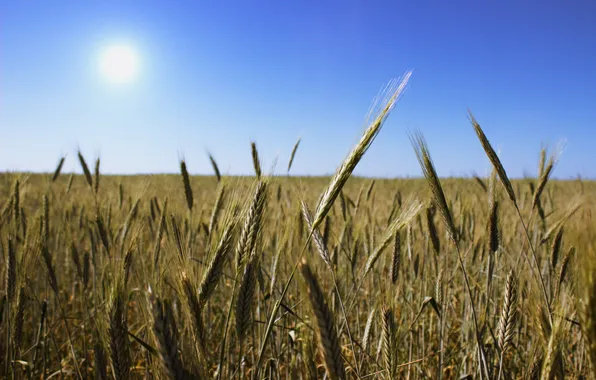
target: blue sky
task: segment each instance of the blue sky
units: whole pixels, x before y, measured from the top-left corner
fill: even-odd
[[[293,143],[301,136],[302,142],[292,169],[294,174],[331,174],[341,162],[365,129],[364,119],[372,100],[389,79],[401,76],[408,69],[414,70],[409,87],[355,173],[364,176],[420,176],[420,172],[407,132],[420,129],[425,136],[440,176],[488,174],[490,167],[466,115],[469,106],[494,145],[510,175],[535,174],[540,146],[554,147],[560,139],[566,139],[566,147],[555,173],[559,177],[596,177],[596,3],[592,1],[263,1],[27,1],[0,1],[0,170],[52,171],[61,155],[68,154],[66,169],[79,171],[75,158],[79,146],[89,161],[100,155],[104,173],[177,172],[179,158],[185,157],[191,173],[206,174],[211,172],[206,152],[212,152],[224,174],[251,173],[250,140],[256,141],[265,168],[270,168],[277,157],[277,172],[284,173]],[[98,73],[98,54],[105,46],[122,42],[134,46],[141,58],[141,70],[137,82],[121,86],[108,83]]]

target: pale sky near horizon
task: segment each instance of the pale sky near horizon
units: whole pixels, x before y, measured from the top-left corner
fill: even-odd
[[[467,118],[467,107],[475,114],[511,176],[535,175],[541,145],[553,148],[563,139],[566,147],[554,174],[557,178],[596,177],[596,3],[592,1],[293,1],[175,2],[136,0],[89,2],[73,1],[0,1],[0,171],[52,171],[61,155],[68,154],[65,170],[80,171],[75,153],[79,147],[89,161],[100,155],[104,173],[178,172],[178,159],[185,157],[190,173],[211,174],[207,151],[213,154],[224,174],[251,174],[250,141],[256,141],[265,169],[277,159],[276,173],[285,173],[289,154],[297,138],[303,137],[291,173],[311,175],[332,174],[362,134],[364,119],[374,97],[390,79],[414,70],[407,90],[355,172],[367,176],[421,176],[407,132],[419,129],[425,136],[440,176],[487,175],[491,168]],[[132,81],[118,84],[102,75],[100,56],[114,45],[130,47],[138,61],[138,72]]]

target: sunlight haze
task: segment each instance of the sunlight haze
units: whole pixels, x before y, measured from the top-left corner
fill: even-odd
[[[100,69],[102,74],[108,82],[119,83],[127,83],[135,80],[139,69],[139,59],[134,49],[126,45],[114,45],[107,47],[101,51],[100,59]]]

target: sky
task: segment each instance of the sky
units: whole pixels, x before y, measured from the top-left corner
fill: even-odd
[[[177,172],[182,157],[192,174],[212,174],[207,152],[213,154],[223,174],[251,174],[250,141],[257,143],[264,171],[285,174],[289,156],[296,139],[302,138],[291,172],[296,175],[332,175],[361,136],[371,102],[388,81],[414,70],[407,89],[354,174],[375,177],[409,177],[422,175],[408,134],[419,129],[424,135],[440,176],[489,175],[490,165],[467,117],[470,109],[497,150],[510,176],[536,175],[540,148],[546,146],[553,149],[563,141],[564,149],[554,175],[558,178],[596,178],[596,1],[424,1],[146,1],[0,1],[0,171],[53,171],[61,155],[67,155],[65,170],[80,172],[75,153],[80,149],[89,162],[100,156],[102,172],[123,174]],[[126,44],[137,52],[140,64],[136,81],[125,84],[110,83],[98,72],[100,51],[115,44]]]

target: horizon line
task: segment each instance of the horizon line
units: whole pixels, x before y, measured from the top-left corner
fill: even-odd
[[[146,172],[130,173],[100,172],[100,176],[123,177],[146,176],[169,176],[180,175],[180,172]],[[378,176],[356,175],[352,174],[352,178],[376,180],[424,180],[425,178],[422,174],[418,175]],[[264,175],[264,177],[295,178],[329,178],[336,174],[287,174],[272,174]],[[16,171],[4,170],[0,172],[0,176],[5,175],[34,175],[38,176],[47,175],[51,176],[55,172],[41,171]],[[586,181],[595,182],[596,178],[588,177],[583,177],[579,175],[566,177],[560,177],[553,175],[549,178],[549,181]],[[467,175],[456,176],[452,175],[448,176],[438,176],[442,179],[466,179],[473,180],[477,177],[483,179],[488,179],[490,176],[477,176],[471,174]],[[228,177],[232,178],[243,177],[257,177],[253,174],[222,174],[221,177]],[[510,180],[518,181],[531,179],[536,180],[538,176],[524,176],[522,177],[509,177]],[[192,173],[188,172],[191,177],[216,177],[215,174]],[[83,172],[61,172],[60,175],[71,175],[84,176]]]

